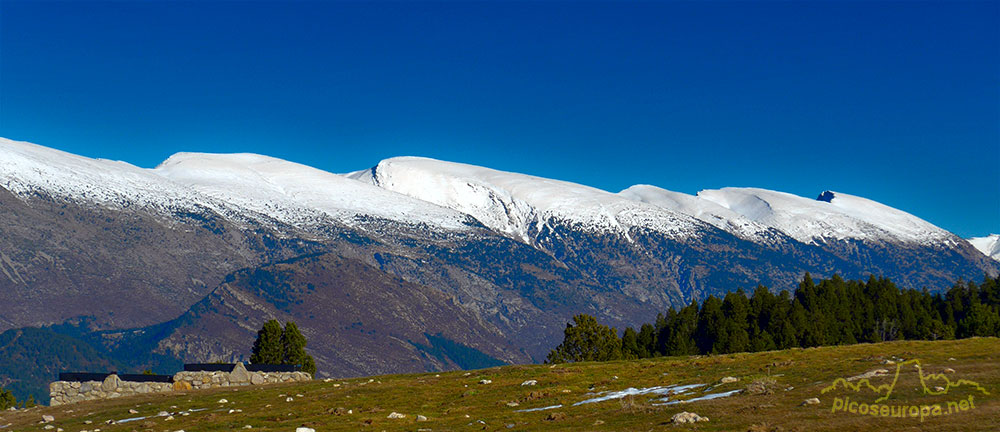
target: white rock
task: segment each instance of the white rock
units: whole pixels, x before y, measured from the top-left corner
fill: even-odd
[[[392,419],[401,419],[406,417],[406,415],[404,414],[399,413],[395,412],[391,412],[387,417],[387,418]]]
[[[679,424],[701,422],[706,422],[710,420],[695,413],[688,412],[684,412],[678,413],[672,416],[671,421],[673,423]]]
[[[427,417],[426,417],[422,415],[417,415],[416,417],[416,421],[421,422],[427,421],[428,420]]]
[[[48,423],[51,422],[55,420],[53,416],[49,415],[44,415],[42,416],[42,420],[44,423]]]
[[[164,417],[171,415],[169,413],[165,411],[162,411],[158,413],[157,416]]]
[[[802,405],[814,405],[819,404],[821,403],[819,399],[814,397],[810,398],[803,401]]]
[[[720,381],[721,384],[733,383],[739,381],[739,379],[735,377],[729,376],[725,377],[723,377]]]
[[[866,379],[875,377],[886,376],[890,372],[886,369],[878,369],[876,370],[870,371],[862,374],[847,378],[847,381],[853,381],[861,379]]]
[[[531,379],[533,380],[527,380],[521,383],[521,386],[532,386],[537,385],[537,380]]]
[[[479,381],[479,384],[491,384],[492,382],[492,380],[484,379]]]
[[[137,414],[138,412],[137,410],[133,409],[129,409],[128,413],[129,412],[131,414]]]
[[[295,399],[292,397],[286,397],[285,401],[287,402],[291,402]]]
[[[304,427],[298,427],[295,432],[316,432],[315,429]]]
[[[223,404],[230,402],[228,400],[223,398],[218,401],[218,403]]]
[[[955,373],[955,370],[951,368],[945,368],[944,371],[946,373]]]
[[[163,419],[166,421],[174,420],[174,417],[172,416],[167,416],[167,417]]]

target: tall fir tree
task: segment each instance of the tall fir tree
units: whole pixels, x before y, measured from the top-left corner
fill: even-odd
[[[634,359],[643,358],[638,341],[638,333],[631,327],[627,327],[621,339],[622,347],[622,354],[624,359]]]
[[[250,362],[254,364],[283,364],[285,356],[282,340],[283,332],[281,325],[277,320],[268,320],[258,332],[257,338],[253,345]]]
[[[302,335],[297,326],[294,322],[287,322],[281,336],[281,344],[283,348],[283,363],[291,365],[300,365],[302,371],[315,376],[316,370],[315,360],[305,350],[307,343],[306,338]]]

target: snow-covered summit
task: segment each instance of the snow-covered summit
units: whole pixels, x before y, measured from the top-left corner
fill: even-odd
[[[253,154],[225,154],[177,153],[153,169],[145,169],[123,162],[89,158],[38,145],[0,138],[0,185],[18,195],[29,196],[38,191],[57,198],[90,203],[111,208],[142,207],[167,215],[175,211],[208,208],[224,216],[268,223],[273,220],[303,228],[332,219],[347,224],[355,224],[358,218],[376,217],[409,224],[429,224],[443,229],[458,230],[468,229],[468,215],[348,179],[339,175],[275,158]]]
[[[30,143],[0,138],[0,185],[13,193],[24,196],[36,193],[44,193],[55,198],[80,200],[110,207],[152,207],[166,210],[173,208],[193,208],[197,204],[212,207],[220,204],[206,199],[188,188],[170,181],[150,171],[124,162],[89,158]]]
[[[820,241],[852,239],[857,240],[885,240],[923,244],[943,242],[951,246],[956,240],[954,235],[910,214],[868,199],[831,191],[824,192],[819,199],[809,199],[786,193],[754,188],[725,188],[717,190],[705,190],[698,193],[698,197],[715,203],[749,219],[777,229],[804,243],[815,243]]]
[[[709,200],[700,197],[672,191],[649,185],[634,185],[618,193],[623,197],[661,207],[692,216],[716,227],[746,239],[762,242],[774,237],[774,228],[754,221],[738,213]]]
[[[375,168],[348,174],[348,177],[468,214],[494,230],[530,242],[532,232],[538,232],[545,224],[554,219],[573,224],[618,232],[628,236],[629,227],[642,227],[678,236],[690,236],[701,223],[689,216],[656,206],[631,200],[617,194],[578,184],[515,173],[505,172],[482,167],[418,157],[398,157],[381,161]]]
[[[177,153],[152,170],[158,175],[230,204],[272,217],[283,222],[299,226],[321,222],[324,215],[349,224],[358,216],[372,216],[412,224],[425,223],[447,229],[466,229],[468,218],[461,213],[345,178],[338,175],[300,164],[258,154],[231,154]]]
[[[968,242],[987,256],[995,260],[1000,261],[1000,234],[992,234],[988,236],[968,239]]]

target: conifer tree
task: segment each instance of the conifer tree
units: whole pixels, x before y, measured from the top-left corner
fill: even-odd
[[[736,292],[731,292],[726,295],[723,301],[722,308],[724,318],[722,326],[725,329],[726,339],[723,344],[716,352],[725,353],[745,352],[749,350],[750,344],[749,333],[747,329],[748,325],[748,318],[749,304],[744,292],[741,289]]]
[[[724,325],[724,316],[722,310],[722,302],[711,294],[703,303],[698,314],[697,329],[695,335],[695,342],[701,353],[715,353],[723,346],[727,343]]]
[[[5,410],[9,408],[16,407],[17,403],[16,399],[10,391],[0,388],[0,410]]]
[[[595,317],[585,314],[580,314],[573,317],[573,323],[568,323],[564,332],[564,341],[547,355],[546,363],[555,363],[617,360],[622,358],[622,341],[618,338],[616,329],[598,323]]]
[[[269,320],[258,332],[257,338],[253,345],[250,362],[254,364],[283,364],[285,356],[285,352],[282,341],[283,332],[280,323],[276,320]]]
[[[657,344],[657,334],[653,325],[646,323],[641,326],[638,336],[638,343],[640,351],[640,358],[646,358],[652,357],[656,354]]]
[[[305,350],[307,343],[306,338],[302,335],[297,326],[294,322],[287,322],[281,336],[281,343],[283,350],[283,364],[294,365],[300,365],[302,371],[314,375],[316,371],[315,360]]]
[[[635,359],[642,358],[640,348],[638,342],[638,333],[631,327],[627,327],[623,334],[621,341],[622,341],[622,353],[624,359]]]

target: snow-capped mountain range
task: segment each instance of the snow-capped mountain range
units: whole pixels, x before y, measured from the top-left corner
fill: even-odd
[[[816,200],[770,190],[747,188],[706,190],[690,195],[641,184],[613,193],[578,184],[457,163],[414,157],[398,157],[380,161],[375,167],[343,175],[334,174],[300,164],[255,154],[177,153],[153,169],[143,169],[124,162],[87,158],[24,142],[0,139],[0,185],[22,197],[41,190],[53,196],[113,207],[136,205],[165,210],[209,208],[225,215],[239,214],[242,218],[278,221],[303,228],[330,219],[350,225],[362,217],[374,217],[407,224],[423,224],[446,230],[467,230],[471,216],[490,229],[527,243],[552,220],[618,233],[628,238],[630,230],[638,227],[654,230],[678,239],[689,236],[709,225],[750,241],[768,242],[780,234],[808,244],[847,240],[954,245],[962,239],[913,215],[861,197],[826,190]],[[997,258],[997,236],[976,239],[974,243],[985,255]]]

